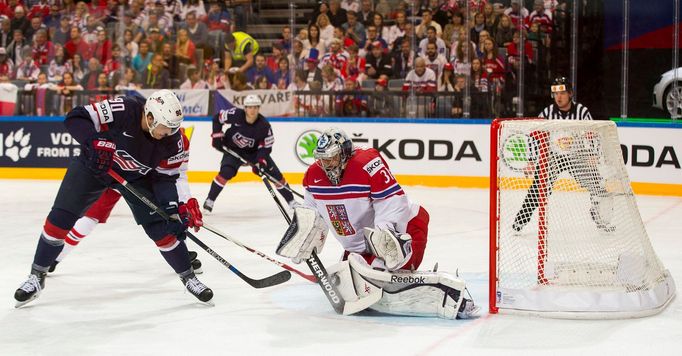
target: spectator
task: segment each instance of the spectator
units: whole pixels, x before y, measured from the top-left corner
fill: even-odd
[[[357,80],[350,76],[344,83],[344,93],[338,96],[336,100],[336,111],[337,115],[346,116],[352,116],[356,117],[361,116],[367,116],[368,109],[366,96],[360,94],[357,90],[359,89]]]
[[[323,56],[320,63],[320,69],[326,65],[331,65],[339,76],[346,72],[346,67],[348,59],[348,54],[342,47],[342,40],[336,38],[331,41],[330,47],[330,51]]]
[[[322,91],[327,92],[322,97],[321,105],[323,114],[330,115],[334,113],[334,104],[336,103],[336,99],[332,93],[344,90],[343,80],[331,65],[328,64],[323,66],[321,70],[322,74]]]
[[[381,44],[379,41],[375,41],[371,47],[371,52],[367,55],[366,60],[366,73],[368,78],[373,79],[379,79],[380,76],[390,76],[393,70],[391,60],[389,56],[385,53]]]
[[[504,12],[505,15],[509,16],[511,20],[514,27],[517,28],[522,18],[526,18],[529,16],[529,12],[525,7],[521,8],[520,4],[520,0],[511,0],[511,7],[506,9]]]
[[[157,19],[157,26],[164,35],[169,35],[174,28],[174,14],[169,11],[166,11],[166,7],[160,0],[155,3],[154,11],[149,12],[149,19],[151,20],[152,14],[156,15]],[[204,12],[203,21],[205,21],[205,10]],[[149,23],[151,26],[152,22],[150,20]]]
[[[255,90],[267,90],[274,89],[274,85],[271,83],[269,81],[265,76],[258,76],[254,81],[253,85]]]
[[[408,22],[405,25],[405,34],[401,37],[399,37],[395,40],[393,48],[393,52],[399,52],[401,49],[401,45],[406,39],[410,44],[410,46],[412,46],[411,44],[414,38],[415,42],[415,43],[419,43],[415,37],[415,33],[413,29],[412,23]],[[414,49],[415,51],[416,53],[416,49]]]
[[[318,25],[312,24],[308,26],[308,36],[307,41],[303,42],[304,50],[308,51],[312,48],[316,48],[320,54],[324,55],[328,43],[321,38],[321,33]],[[333,33],[333,27],[332,30]]]
[[[496,37],[496,32],[499,27],[500,18],[499,14],[494,11],[493,3],[484,4],[483,13],[485,20],[485,29],[489,32],[492,37]]]
[[[329,6],[329,10],[327,14],[329,18],[330,22],[333,27],[340,27],[347,22],[347,15],[346,10],[340,7],[340,0],[330,0]]]
[[[552,26],[553,24],[552,14],[550,10],[546,9],[543,0],[535,0],[534,5],[534,10],[526,19],[526,27],[530,27],[530,24],[538,22],[540,28],[543,33],[551,33],[553,30]]]
[[[470,79],[474,88],[479,92],[484,93],[488,93],[488,87],[487,72],[485,72],[480,59],[474,58],[471,63],[471,74]]]
[[[367,77],[365,72],[366,68],[366,59],[359,55],[359,51],[357,45],[354,44],[348,47],[349,58],[346,69],[346,78],[351,77],[355,78],[359,82],[364,81]],[[389,63],[390,66],[390,60]]]
[[[201,78],[199,69],[191,64],[187,69],[187,77],[188,77],[186,81],[180,85],[179,89],[209,89],[209,85],[206,81]]]
[[[290,64],[293,70],[303,70],[305,65],[305,60],[307,56],[308,51],[304,51],[303,43],[297,39],[293,41],[292,51],[287,57]]]
[[[437,48],[437,53],[444,56],[446,55],[446,44],[442,39],[437,37],[436,31],[435,27],[431,26],[427,28],[426,37],[421,40],[419,45],[418,52],[419,55],[424,55],[426,51],[428,43],[434,43]]]
[[[325,1],[323,1],[319,3],[319,7],[313,11],[310,18],[308,22],[308,24],[316,24],[320,15],[326,15],[328,20],[329,18],[329,4]],[[345,18],[344,21],[345,23]]]
[[[32,56],[39,66],[48,65],[50,61],[54,56],[54,47],[52,43],[48,39],[47,29],[40,29],[35,35],[35,37],[32,49]]]
[[[454,12],[450,19],[450,23],[447,24],[443,30],[443,39],[447,44],[451,44],[458,39],[460,29],[464,27],[464,20],[463,15],[459,12]]]
[[[453,42],[453,43],[450,49],[450,62],[454,62],[460,46],[460,44],[463,44],[467,42],[466,38],[467,34],[467,32],[465,28],[461,28],[459,33],[458,36],[457,41]],[[471,53],[476,53],[477,44],[472,41],[468,41],[469,45],[475,50]]]
[[[82,39],[80,30],[77,26],[72,26],[70,34],[70,39],[65,45],[66,52],[68,58],[73,58],[74,54],[79,53],[85,60],[89,60],[93,56],[92,51],[92,47]]]
[[[152,59],[153,54],[149,50],[149,44],[145,42],[141,42],[139,46],[139,51],[137,55],[131,60],[131,65],[135,71],[140,72],[144,71],[150,63]]]
[[[378,4],[377,2],[375,9],[375,12],[380,14],[386,18],[389,14],[391,10],[391,7],[387,0],[378,0]],[[400,2],[403,3],[405,2]]]
[[[47,30],[46,26],[44,25],[41,17],[35,17],[30,19],[29,23],[31,24],[24,34],[26,38],[30,41],[34,41],[35,40],[34,36],[38,30],[43,29]]]
[[[315,82],[322,83],[322,74],[318,64],[319,64],[318,50],[314,48],[310,50],[307,60],[306,58],[306,69],[304,72],[306,76],[306,81],[309,83]]]
[[[67,43],[70,38],[70,34],[71,28],[68,16],[61,16],[59,20],[58,26],[54,29],[52,37],[52,42],[55,44],[61,44],[63,47]]]
[[[292,33],[291,32],[291,28],[288,26],[283,26],[282,28],[282,32],[280,36],[280,37],[276,43],[277,44],[281,45],[281,49],[285,52],[285,54],[290,52],[291,48],[291,42],[292,38],[291,37]]]
[[[48,82],[46,73],[41,72],[40,74],[39,72],[37,79],[35,83],[26,83],[24,87],[25,92],[26,91],[33,91],[37,89],[48,89],[53,87],[54,85],[53,84]],[[43,116],[45,112],[46,111],[43,111]]]
[[[23,60],[23,48],[30,45],[25,39],[23,33],[19,30],[13,30],[13,39],[7,48],[7,54],[17,66],[20,65]]]
[[[93,57],[88,60],[88,66],[87,71],[83,77],[81,82],[86,90],[95,90],[98,85],[98,77],[100,73],[102,73],[101,65],[98,59]]]
[[[7,17],[2,17],[0,21],[0,47],[7,48],[13,39],[13,33],[11,29],[11,20]]]
[[[222,35],[227,32],[232,32],[232,19],[230,13],[222,9],[221,5],[216,0],[210,3],[209,11],[207,15],[207,26],[210,35],[213,31],[217,35],[218,33]]]
[[[190,13],[194,13],[196,18],[200,21],[206,21],[207,15],[205,10],[206,8],[204,4],[203,0],[187,0],[185,5],[181,8],[181,18],[187,18]]]
[[[85,77],[86,70],[83,66],[84,64],[82,56],[78,53],[76,53],[71,60],[72,74],[72,79],[79,83],[82,82],[84,75]]]
[[[366,38],[365,29],[361,22],[357,22],[357,15],[355,11],[347,11],[347,22],[342,25],[345,35],[356,43],[360,45],[364,43]]]
[[[476,43],[480,43],[480,39],[479,37],[482,31],[486,31],[485,22],[485,18],[483,14],[481,13],[476,13],[474,17],[474,22],[473,26],[470,31],[470,40]]]
[[[451,114],[453,118],[459,118],[463,117],[464,109],[464,92],[466,84],[466,76],[458,74],[455,79],[454,92],[453,102],[452,103]]]
[[[255,58],[255,66],[250,68],[247,72],[247,78],[248,82],[254,84],[257,77],[263,76],[267,79],[270,84],[274,83],[274,75],[271,70],[267,67],[266,62],[266,57],[262,54],[257,54]]]
[[[176,78],[178,75],[178,69],[179,67],[177,58],[174,53],[173,49],[172,44],[166,42],[163,46],[161,54],[163,59],[163,65],[165,69],[169,71],[171,77]]]
[[[360,11],[357,11],[358,15],[358,20],[366,26],[370,25],[374,19],[374,12],[372,8],[373,6],[372,0],[361,0]]]
[[[29,29],[30,23],[26,16],[26,10],[20,5],[16,5],[14,12],[14,16],[11,21],[11,31],[19,30],[23,33],[26,33]]]
[[[112,48],[112,54],[106,62],[104,63],[103,72],[108,75],[111,83],[119,82],[117,81],[112,80],[111,76],[118,72],[121,67],[121,61],[120,63],[121,55],[121,51],[119,45],[114,45]]]
[[[329,17],[324,14],[317,17],[317,27],[320,32],[320,41],[324,47],[326,49],[334,36],[334,27],[329,21]],[[324,51],[320,51],[320,53],[324,54]],[[310,31],[307,32],[310,33]]]
[[[393,73],[392,78],[399,79],[404,79],[410,71],[414,69],[414,64],[415,54],[413,50],[412,52],[410,40],[406,39],[401,42],[400,47],[400,51],[394,55],[393,60]]]
[[[399,11],[396,13],[395,24],[389,28],[389,35],[385,38],[390,48],[400,48],[401,42],[396,42],[397,39],[405,36],[406,16],[404,11]]]
[[[364,57],[371,51],[371,47],[373,43],[377,41],[381,43],[381,44],[384,49],[388,48],[388,44],[378,35],[377,27],[372,24],[367,27],[367,36],[366,40],[362,46],[362,50],[360,52],[360,56]]]
[[[425,55],[419,57],[425,58],[424,59],[427,67],[434,71],[437,77],[439,77],[445,64],[448,63],[447,59],[441,54],[437,53],[436,43],[430,42],[427,46]]]
[[[388,85],[388,80],[382,76],[375,82],[374,92],[370,96],[368,100],[368,115],[379,117],[393,117],[398,114],[395,102],[392,96],[387,95]]]
[[[433,26],[435,29],[438,37],[442,37],[442,30],[441,26],[432,19],[432,11],[429,9],[424,9],[422,12],[422,21],[416,28],[416,35],[418,39],[422,39],[422,38],[426,37],[428,27]]]
[[[40,72],[35,83],[26,83],[24,87],[24,92],[34,92],[30,94],[33,96],[34,101],[31,102],[31,105],[35,110],[36,115],[40,116],[52,113],[46,106],[46,103],[50,103],[53,99],[49,97],[52,93],[51,89],[53,88],[54,84],[47,82],[47,74]]]
[[[138,24],[133,21],[134,14],[130,11],[126,11],[123,17],[123,21],[116,24],[114,32],[118,34],[124,32],[125,37],[125,32],[129,31],[131,32],[131,36],[129,40],[126,39],[124,43],[126,44],[130,41],[135,43],[139,43],[142,39],[144,35],[144,31]],[[132,54],[131,58],[135,56]]]
[[[310,87],[306,80],[307,75],[304,71],[300,70],[296,70],[294,80],[287,88],[288,90],[293,91],[310,91]],[[294,95],[293,100],[294,107],[295,111],[295,115],[300,116],[304,116],[308,114],[307,112],[309,107],[308,102],[308,95]]]
[[[351,11],[358,12],[360,8],[360,3],[356,0],[341,0],[341,1],[340,5],[342,9],[346,10],[346,12]]]
[[[240,71],[234,71],[236,72],[232,73],[230,86],[232,90],[238,91],[253,90],[253,86],[252,88],[246,81],[246,74]]]
[[[205,79],[208,85],[209,89],[213,90],[220,89],[224,89],[225,75],[220,66],[220,58],[214,58],[214,59],[206,61],[205,70]]]
[[[258,42],[246,33],[237,31],[226,35],[225,40],[225,68],[237,67],[240,72],[246,73],[247,70],[253,66],[255,57],[259,50],[259,46]]]
[[[137,55],[139,51],[139,45],[134,41],[133,34],[132,30],[125,30],[122,43],[122,55],[124,59],[124,64],[131,65],[132,61]]]
[[[97,34],[97,41],[93,45],[93,54],[94,58],[97,58],[99,62],[103,64],[109,62],[112,56],[112,45],[111,41],[107,37],[106,32],[103,28],[99,27]]]
[[[82,40],[92,46],[97,42],[98,34],[99,30],[104,30],[103,24],[99,23],[94,15],[89,15],[86,19],[86,26],[82,28],[81,32],[81,36]]]
[[[285,89],[289,86],[291,78],[291,74],[290,65],[287,57],[283,57],[279,59],[278,68],[274,75],[275,83],[277,89]]]
[[[430,69],[426,67],[425,59],[421,58],[415,58],[415,68],[407,74],[402,90],[405,91],[410,91],[413,87],[416,92],[422,93],[427,92],[436,92],[436,74]]]
[[[4,47],[0,47],[0,76],[6,76],[10,79],[13,79],[14,75],[14,64],[11,58],[8,57],[6,49]]]
[[[161,53],[163,49],[163,45],[167,42],[166,37],[161,33],[159,29],[155,27],[151,27],[149,30],[149,36],[145,40],[149,45],[150,52],[155,53]]]
[[[438,80],[437,87],[438,92],[453,92],[454,90],[455,82],[454,67],[451,63],[447,63],[443,66],[443,70]]]
[[[98,74],[97,81],[97,86],[96,90],[101,91],[111,91],[112,89],[109,83],[107,75],[102,72]]]
[[[516,30],[513,35],[512,43],[506,46],[507,61],[511,67],[512,71],[517,71],[519,67],[520,57],[520,31]],[[533,60],[534,56],[533,48],[530,41],[526,39],[524,49],[524,54],[526,58],[526,64],[533,64]]]
[[[277,71],[279,67],[279,60],[282,58],[286,58],[286,53],[283,49],[283,46],[278,42],[272,44],[272,54],[266,57],[266,65],[273,73]]]
[[[33,3],[28,13],[28,18],[33,18],[37,17],[40,18],[44,18],[49,15],[50,11],[50,6],[47,0],[38,0],[37,2],[35,1],[31,2]]]
[[[75,96],[76,92],[84,90],[80,84],[77,84],[74,80],[73,74],[69,72],[65,72],[63,76],[63,81],[52,88],[59,95],[57,99],[59,103],[59,107],[61,110],[60,114],[64,114],[70,111],[74,107],[76,106],[75,100]]]
[[[489,83],[494,86],[498,93],[502,91],[504,87],[505,75],[506,69],[504,60],[498,53],[498,48],[492,39],[488,39],[484,41],[484,46],[483,50],[484,54],[482,58],[482,64],[487,74],[487,78]]]
[[[188,31],[189,36],[191,40],[197,47],[204,48],[204,47],[208,48],[208,28],[206,24],[197,20],[197,16],[195,12],[188,12],[186,18],[186,27],[185,27]]]
[[[501,15],[500,18],[498,27],[496,31],[495,39],[495,43],[496,43],[501,47],[507,47],[511,43],[513,38],[514,28],[512,25],[511,19],[506,15]]]
[[[22,52],[24,59],[17,67],[16,75],[16,79],[24,81],[32,82],[36,81],[40,72],[40,68],[31,56],[32,51],[30,47],[25,47]]]
[[[180,63],[191,64],[196,64],[195,52],[196,48],[192,40],[190,39],[188,30],[181,27],[177,34],[177,38],[175,46],[175,54],[177,58]]]
[[[72,11],[67,10],[63,13],[68,14],[72,14],[71,19],[70,25],[78,27],[79,29],[86,26],[86,18],[90,15],[86,4],[82,1],[75,3],[75,9]]]
[[[118,80],[118,84],[115,86],[115,90],[119,91],[126,90],[137,90],[141,88],[136,82],[135,77],[135,71],[131,67],[127,67],[124,72],[124,75]]]
[[[152,58],[151,63],[143,70],[141,74],[142,88],[147,89],[158,89],[169,88],[171,87],[170,80],[170,75],[163,65],[163,58],[161,54],[155,54]]]
[[[378,13],[373,14],[373,19],[371,25],[375,26],[377,35],[381,40],[385,42],[385,40],[389,37],[390,31],[390,30],[389,26],[386,26],[384,22],[384,16]],[[386,48],[388,48],[387,43],[385,47]],[[366,25],[365,27],[366,27],[370,25]]]

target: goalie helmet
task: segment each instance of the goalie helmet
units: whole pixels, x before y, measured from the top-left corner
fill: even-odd
[[[179,129],[184,117],[182,111],[182,107],[176,95],[171,90],[163,89],[153,93],[147,99],[144,107],[145,121],[150,132],[151,132],[160,124],[172,129],[171,134],[175,134]],[[151,113],[153,120],[151,126],[146,119]]]
[[[330,181],[334,185],[339,185],[346,165],[353,153],[353,144],[350,138],[341,130],[337,128],[329,128],[318,139],[317,146],[314,152],[314,156],[318,164],[325,172]]]
[[[573,88],[571,82],[565,77],[558,77],[553,80],[551,87],[551,96],[554,97],[555,93],[559,92],[563,92],[565,91],[569,93],[573,93]]]

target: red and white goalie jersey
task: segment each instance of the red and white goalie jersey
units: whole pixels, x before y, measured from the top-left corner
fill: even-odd
[[[400,186],[391,173],[387,164],[376,149],[356,148],[348,161],[339,185],[333,186],[322,168],[317,164],[311,165],[306,172],[303,181],[305,192],[305,205],[315,209],[325,220],[336,238],[347,252],[366,253],[363,227],[391,228],[398,232],[407,232],[407,225],[420,211],[420,205],[411,203]]]

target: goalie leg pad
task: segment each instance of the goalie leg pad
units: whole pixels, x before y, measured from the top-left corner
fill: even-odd
[[[381,288],[372,283],[356,272],[351,270],[350,263],[346,260],[331,266],[327,270],[330,276],[331,281],[335,284],[345,303],[343,313],[345,315],[353,314],[366,309],[381,299],[382,295]]]
[[[328,232],[328,228],[324,220],[318,215],[316,210],[305,207],[299,207],[295,209],[292,221],[284,236],[277,247],[276,252],[278,255],[291,258],[296,263],[300,263],[301,261],[309,258],[313,251],[321,253]]]
[[[348,261],[355,280],[359,280],[356,275],[372,285],[380,287],[383,292],[380,300],[368,308],[384,313],[398,315],[438,317],[448,319],[456,319],[461,309],[474,307],[471,301],[463,297],[465,282],[447,273],[439,272],[402,271],[392,272],[379,271],[371,268],[362,257],[356,254],[350,254]],[[356,285],[356,290],[361,292],[361,288]]]

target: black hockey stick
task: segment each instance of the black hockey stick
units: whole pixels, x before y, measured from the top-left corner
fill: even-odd
[[[187,236],[209,254],[251,286],[255,288],[262,288],[274,286],[288,281],[291,277],[290,271],[282,271],[274,275],[261,279],[252,279],[245,275],[195,236],[191,232],[187,231]],[[107,173],[127,190],[160,216],[166,220],[170,220],[173,218],[162,210],[153,202],[130,185],[126,180],[113,170],[111,170]]]
[[[306,263],[315,276],[317,276],[317,283],[322,289],[337,314],[342,314],[345,306],[345,302],[342,298],[335,284],[331,280],[324,266],[317,255],[316,251],[313,250],[310,256],[306,261]],[[267,179],[263,178],[264,183],[274,200],[283,216],[289,225],[293,222],[277,197],[270,183]]]
[[[268,256],[261,252],[244,244],[232,237],[222,232],[216,228],[206,223],[202,226],[207,230],[219,236],[224,239],[232,242],[239,246],[244,248],[250,252],[254,253],[259,256],[291,272],[295,273],[303,278],[308,280],[314,283],[317,282],[317,278],[312,275],[306,274],[288,265]]]
[[[237,153],[227,147],[223,146],[223,152],[229,154],[238,159],[244,164],[248,165],[254,168],[257,166],[247,161]],[[280,183],[262,168],[258,168],[259,176],[263,177],[264,176],[273,183],[278,184]],[[283,185],[284,189],[288,190],[295,195],[304,200],[304,196],[291,188],[287,185]]]

